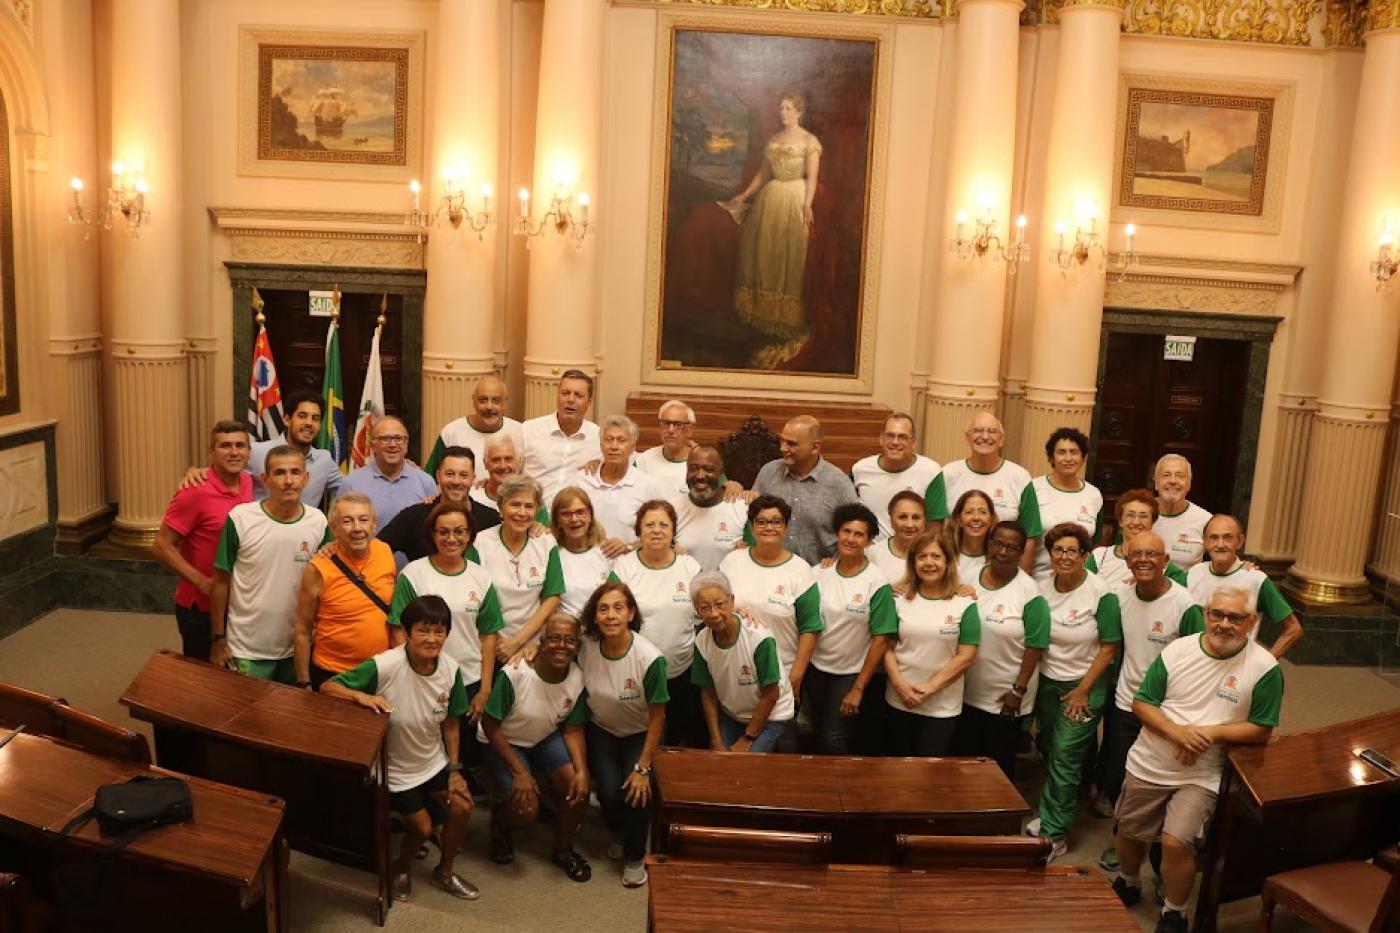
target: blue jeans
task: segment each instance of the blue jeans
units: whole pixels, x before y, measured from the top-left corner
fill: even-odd
[[[587,727],[587,748],[589,765],[605,823],[611,835],[621,839],[625,862],[640,862],[645,858],[652,811],[651,805],[638,808],[627,803],[623,785],[639,759],[645,745],[647,733],[643,732],[619,738],[590,722]]]
[[[549,775],[572,762],[561,731],[557,729],[531,748],[512,745],[513,750],[523,763],[533,771]],[[508,797],[513,786],[514,776],[512,770],[489,743],[483,743],[487,759],[495,784],[495,789],[501,800]]]
[[[777,721],[770,719],[766,723],[758,737],[752,744],[749,751],[755,753],[767,753],[773,751],[780,736],[790,720]],[[747,723],[739,722],[721,710],[719,714],[719,725],[722,741],[727,750],[749,728]]]
[[[855,684],[858,674],[832,674],[810,665],[803,684],[806,691],[814,726],[822,753],[830,755],[849,755],[858,717],[846,717],[841,714],[841,705],[846,695]]]

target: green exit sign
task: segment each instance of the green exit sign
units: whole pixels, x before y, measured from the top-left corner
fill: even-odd
[[[309,312],[311,316],[320,316],[331,317],[335,302],[333,291],[309,291]]]
[[[1164,345],[1164,361],[1192,361],[1194,357],[1194,349],[1197,337],[1191,336],[1166,335]]]

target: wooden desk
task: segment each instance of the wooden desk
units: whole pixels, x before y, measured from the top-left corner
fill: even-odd
[[[1051,867],[1032,871],[996,870],[923,870],[867,865],[806,866],[694,861],[653,855],[649,859],[649,928],[657,933],[701,933],[729,929],[755,931],[821,933],[876,930],[962,933],[973,930],[1062,933],[1135,933],[1140,928],[1100,873],[1076,868]]]
[[[1400,760],[1400,710],[1296,734],[1278,737],[1265,746],[1239,746],[1228,753],[1216,817],[1211,826],[1194,929],[1208,933],[1215,929],[1218,904],[1259,894],[1265,876],[1281,871],[1325,862],[1366,858],[1400,838],[1400,781],[1354,757],[1354,750],[1370,746],[1393,760]]]
[[[153,829],[120,851],[99,905],[104,929],[142,931],[170,930],[279,931],[286,929],[285,879],[287,852],[281,833],[283,802],[269,796],[190,777],[194,813],[192,821]],[[142,773],[171,774],[166,771],[96,756],[45,738],[20,734],[0,750],[0,870],[19,871],[29,879],[38,897],[56,904],[52,881],[54,868],[80,851],[92,855],[108,845],[92,820],[64,841],[58,833],[71,818],[91,806],[95,789],[102,784],[122,782]]]
[[[378,878],[378,922],[383,925],[391,906],[386,773],[384,742],[389,719],[351,703],[238,674],[167,651],[156,652],[120,699],[134,717],[154,725],[157,762],[164,766],[281,797],[287,803],[286,830],[291,848],[375,873]]]
[[[1018,834],[1029,807],[995,764],[987,759],[875,758],[833,756],[765,755],[664,748],[654,760],[657,807],[653,845],[665,852],[670,822],[708,825],[832,833],[832,850],[841,861],[889,864],[895,861],[895,837],[901,833],[972,835]]]

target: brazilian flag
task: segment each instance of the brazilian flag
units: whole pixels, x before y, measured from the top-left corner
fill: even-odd
[[[326,410],[315,445],[329,451],[343,473],[349,473],[346,411],[345,411],[338,322],[333,318],[328,331],[322,394],[326,401]]]

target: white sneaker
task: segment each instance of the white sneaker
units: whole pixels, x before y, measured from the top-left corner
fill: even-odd
[[[1059,858],[1063,856],[1067,853],[1067,842],[1063,839],[1052,839],[1052,849],[1046,860],[1047,865]]]
[[[634,888],[646,885],[648,878],[648,874],[644,861],[627,862],[624,867],[622,875],[622,880],[625,887]]]
[[[614,840],[609,843],[606,852],[607,857],[612,860],[622,860],[624,852],[622,843],[618,840]]]
[[[1042,824],[1042,820],[1038,817],[1031,820],[1023,829],[1023,834],[1029,837],[1039,837]]]

